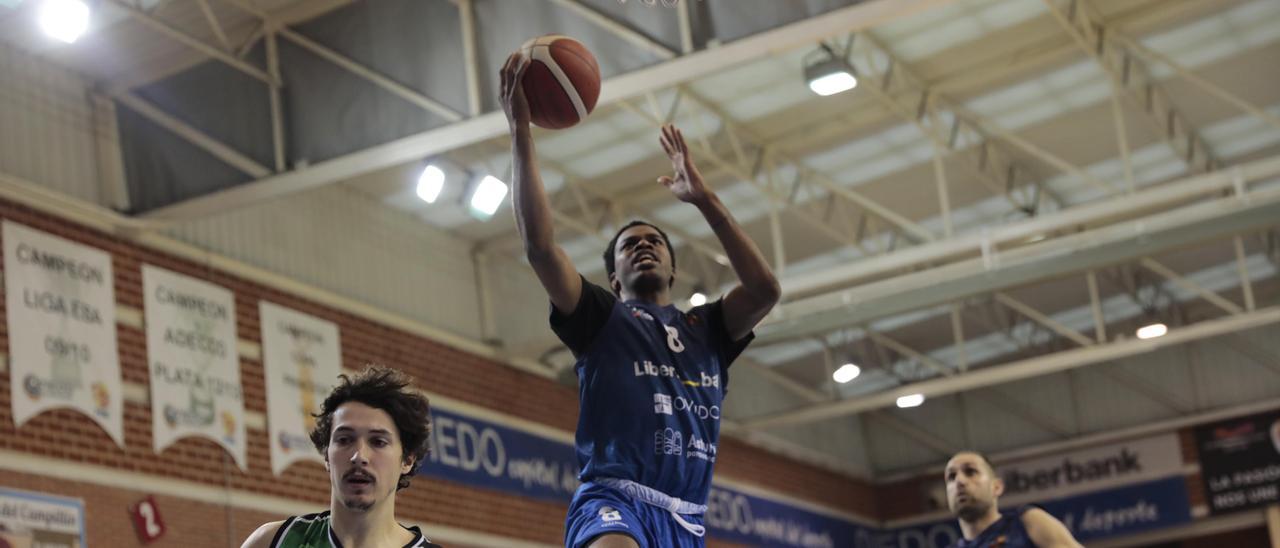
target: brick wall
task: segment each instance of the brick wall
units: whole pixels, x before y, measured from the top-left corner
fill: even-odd
[[[216,270],[135,245],[127,240],[80,226],[17,204],[0,200],[0,217],[107,251],[112,255],[117,303],[142,310],[141,266],[145,263],[203,279],[231,290],[235,293],[238,337],[259,343],[258,301],[266,300],[332,321],[340,325],[343,366],[355,370],[371,362],[397,367],[414,376],[424,390],[570,432],[576,423],[576,395],[574,389],[426,339]],[[32,455],[285,498],[325,507],[328,501],[328,478],[320,464],[296,463],[278,478],[271,474],[266,432],[248,430],[248,472],[237,469],[219,446],[202,439],[184,438],[157,455],[152,449],[150,406],[125,402],[125,447],[119,447],[88,417],[69,411],[47,411],[15,429],[10,404],[10,378],[0,375],[0,448]],[[565,506],[475,489],[421,476],[397,498],[401,518],[538,542],[560,542]],[[876,514],[872,489],[867,485],[764,452],[743,443],[725,440],[717,469],[720,473],[789,495],[872,516]],[[48,479],[44,476],[0,471],[0,485],[84,497],[89,509],[88,541],[97,546],[131,546],[137,542],[123,509],[146,493]],[[181,546],[228,546],[227,533],[242,539],[261,522],[284,517],[169,497],[159,502],[170,525],[169,542],[182,541]],[[144,331],[117,323],[121,372],[124,381],[148,385]],[[261,362],[240,357],[246,410],[266,413],[264,374]],[[7,325],[0,309],[0,345],[7,351]]]

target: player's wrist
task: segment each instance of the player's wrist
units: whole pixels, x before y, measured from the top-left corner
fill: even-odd
[[[716,194],[711,191],[707,191],[706,193],[690,201],[694,206],[698,208],[703,215],[708,221],[713,222],[724,216],[727,212]]]

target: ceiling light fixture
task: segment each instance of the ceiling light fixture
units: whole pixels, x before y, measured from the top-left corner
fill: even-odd
[[[896,403],[898,408],[911,408],[921,406],[925,400],[925,396],[922,394],[913,394],[905,396],[897,398]]]
[[[1164,335],[1169,331],[1166,325],[1162,323],[1154,323],[1140,328],[1137,330],[1136,335],[1139,339],[1150,339],[1159,337]]]
[[[486,175],[473,189],[469,202],[470,207],[473,213],[486,220],[494,214],[503,201],[508,192],[508,184],[491,175]]]
[[[824,43],[819,48],[804,57],[804,76],[811,91],[821,96],[829,96],[852,89],[857,86],[857,80],[849,63]]]
[[[65,43],[73,43],[87,31],[90,18],[90,9],[87,3],[80,0],[44,0],[39,9],[38,18],[39,25],[46,34]]]
[[[443,188],[446,177],[442,169],[432,164],[427,164],[417,179],[416,193],[419,198],[428,203],[434,203],[441,193]]]
[[[861,371],[859,366],[852,363],[846,363],[836,370],[834,371],[832,376],[834,381],[842,384],[850,382],[859,376]]]

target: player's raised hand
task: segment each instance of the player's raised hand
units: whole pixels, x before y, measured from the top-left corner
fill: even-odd
[[[517,51],[511,54],[500,71],[500,101],[507,118],[513,130],[520,128],[527,128],[531,119],[530,109],[521,83],[526,69],[530,64],[521,52]]]
[[[660,142],[664,151],[671,161],[674,172],[673,176],[662,176],[658,178],[658,182],[664,185],[681,201],[697,205],[709,197],[709,193],[699,172],[690,157],[687,145],[680,130],[670,124],[664,124],[661,129]]]

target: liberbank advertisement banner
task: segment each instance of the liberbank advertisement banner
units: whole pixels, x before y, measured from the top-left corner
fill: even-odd
[[[531,433],[434,406],[432,412],[433,428],[430,457],[420,470],[420,474],[474,486],[561,503],[568,502],[578,485],[576,460],[573,446],[566,440]],[[793,504],[717,483],[710,492],[705,522],[713,538],[753,545],[819,548],[869,546],[874,530],[834,514],[801,504]]]
[[[1203,480],[1212,513],[1217,514],[1244,510],[1280,502],[1280,410],[1200,426],[1195,430]]]

